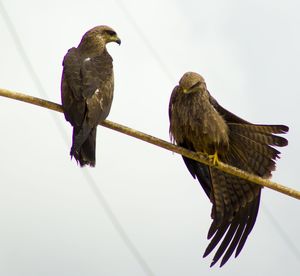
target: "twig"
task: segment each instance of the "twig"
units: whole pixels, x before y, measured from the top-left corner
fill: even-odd
[[[144,141],[168,150],[213,167],[215,167],[224,172],[241,178],[250,181],[259,185],[264,186],[297,199],[300,199],[300,192],[296,190],[257,176],[246,172],[234,167],[219,161],[217,165],[213,165],[211,161],[204,155],[190,151],[184,148],[175,145],[150,135],[110,121],[106,120],[100,125]],[[25,102],[39,106],[59,112],[63,112],[61,105],[48,101],[38,98],[0,88],[0,96],[9,98]]]

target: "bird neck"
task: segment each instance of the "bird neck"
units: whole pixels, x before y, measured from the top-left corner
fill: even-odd
[[[100,55],[108,50],[106,50],[106,45],[103,41],[103,43],[95,43],[95,41],[91,39],[84,39],[86,40],[82,40],[78,46],[78,50],[88,56],[93,56]]]

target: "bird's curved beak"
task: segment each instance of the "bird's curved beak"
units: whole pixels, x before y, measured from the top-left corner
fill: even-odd
[[[113,39],[113,41],[120,45],[121,45],[121,41],[119,37],[118,36],[114,36]]]

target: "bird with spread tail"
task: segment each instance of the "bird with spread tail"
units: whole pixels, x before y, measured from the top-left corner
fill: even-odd
[[[97,125],[106,119],[110,111],[113,98],[114,85],[113,64],[113,60],[106,48],[106,44],[110,42],[115,42],[120,45],[121,41],[113,29],[105,25],[94,27],[85,33],[76,49],[76,47],[69,49],[63,60],[63,70],[61,84],[61,94],[63,110],[66,120],[70,122],[73,127],[72,145],[70,153],[71,157],[75,157],[76,161],[82,166],[87,165],[95,167],[96,133]]]
[[[209,156],[216,165],[220,161],[264,178],[271,178],[271,172],[275,170],[275,161],[279,156],[280,152],[273,146],[282,147],[288,144],[288,140],[275,134],[283,134],[288,131],[288,127],[284,125],[266,125],[249,123],[220,106],[207,90],[206,84],[202,76],[194,72],[186,72],[172,92],[169,105],[170,133],[171,138],[177,145],[196,152],[200,152]],[[220,267],[224,265],[235,251],[235,258],[239,255],[255,223],[260,203],[261,186],[252,183],[221,171],[183,156],[186,167],[194,178],[197,178],[212,204],[211,216],[213,221],[208,232],[208,238],[210,242],[203,256],[205,257],[218,247],[212,261],[211,266],[218,262],[221,257]]]

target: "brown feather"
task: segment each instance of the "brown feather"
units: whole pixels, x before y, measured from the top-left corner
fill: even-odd
[[[288,142],[285,138],[273,134],[283,134],[288,131],[288,127],[283,125],[258,125],[252,124],[221,107],[213,97],[208,92],[203,78],[197,73],[189,72],[184,74],[179,83],[174,89],[172,93],[169,106],[170,136],[176,143],[191,150],[211,154],[218,153],[219,160],[243,170],[266,178],[270,177],[272,172],[275,168],[275,162],[281,153],[272,146],[286,146]],[[215,264],[223,255],[221,266],[225,264],[233,253],[237,256],[243,247],[255,223],[259,207],[261,187],[250,182],[225,173],[215,168],[211,168],[184,157],[185,164],[194,178],[198,179],[213,205],[211,215],[213,221],[208,232],[208,237],[211,241],[204,254],[204,258],[218,246],[211,265]]]
[[[63,109],[66,120],[70,122],[73,127],[73,141],[70,154],[79,162],[81,166],[88,165],[95,166],[95,159],[96,133],[95,129],[99,123],[106,119],[110,111],[113,98],[114,83],[112,59],[106,49],[106,43],[113,41],[120,42],[115,33],[110,27],[104,26],[98,26],[88,31],[83,37],[77,48],[74,47],[70,49],[64,58],[61,91]]]

